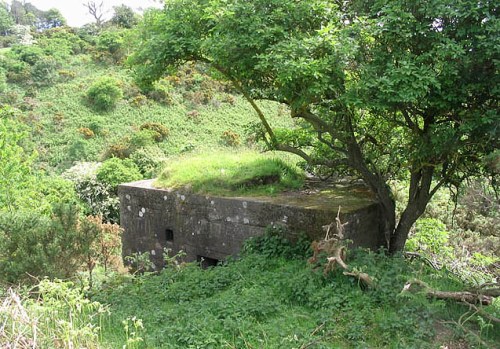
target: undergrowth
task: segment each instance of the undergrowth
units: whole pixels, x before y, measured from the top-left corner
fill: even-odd
[[[110,282],[95,293],[95,299],[110,305],[112,316],[103,327],[103,340],[115,344],[127,341],[123,331],[118,331],[120,319],[134,317],[142,320],[140,348],[437,348],[441,343],[434,342],[436,323],[457,318],[467,309],[459,305],[426,299],[423,295],[402,293],[403,284],[410,279],[419,278],[439,289],[455,290],[462,287],[461,282],[448,274],[435,271],[418,261],[410,262],[401,257],[388,257],[383,251],[376,253],[363,250],[354,250],[349,258],[349,265],[371,275],[378,286],[372,290],[362,290],[356,281],[337,271],[324,276],[321,269],[316,270],[306,263],[304,256],[308,254],[307,244],[300,240],[292,244],[282,239],[279,231],[274,230],[263,237],[251,240],[247,243],[242,258],[229,260],[216,267],[203,270],[193,263],[180,268],[168,268],[157,274],[146,274]],[[483,340],[493,342],[499,339],[492,324],[487,324],[481,333]],[[481,326],[477,319],[471,319],[470,326]]]

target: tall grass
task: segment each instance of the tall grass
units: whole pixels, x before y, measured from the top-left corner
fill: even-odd
[[[219,195],[236,195],[240,194],[253,195],[273,194],[288,189],[296,189],[302,186],[304,178],[303,172],[296,167],[275,156],[261,154],[249,151],[235,153],[223,152],[206,153],[180,158],[175,161],[170,161],[157,180],[156,185],[162,187],[187,187],[195,192]]]
[[[31,296],[23,295],[14,289],[9,288],[0,306],[0,348],[86,348],[91,349],[99,347],[100,324],[107,315],[107,309],[101,304],[90,300],[85,297],[82,291],[70,282],[42,280],[37,287],[36,293],[31,293]],[[39,296],[33,298],[34,294]]]

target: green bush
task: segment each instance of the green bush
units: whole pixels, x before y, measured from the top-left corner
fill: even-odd
[[[147,93],[148,97],[157,102],[161,104],[167,105],[171,105],[173,101],[174,88],[173,87],[169,80],[165,79],[161,79],[158,81],[154,82],[151,88]]]
[[[28,81],[30,77],[30,65],[23,61],[13,58],[8,57],[3,59],[0,55],[0,66],[5,70],[5,74],[8,82],[15,83],[22,83]]]
[[[123,160],[118,158],[112,158],[103,162],[103,164],[98,168],[97,173],[97,180],[109,186],[113,192],[116,192],[118,185],[124,183],[142,179],[142,175],[138,167],[132,160],[128,159]]]
[[[166,159],[166,156],[163,150],[157,146],[149,146],[138,149],[131,154],[130,159],[139,167],[140,171],[145,178],[152,178],[156,176],[160,170]]]
[[[286,227],[279,225],[271,225],[266,228],[264,235],[248,239],[245,243],[243,249],[244,254],[258,254],[270,258],[282,257],[288,259],[305,259],[311,255],[311,240],[304,234],[292,234]],[[291,237],[295,235],[295,241],[293,241]]]
[[[169,134],[169,130],[167,127],[160,123],[153,122],[150,122],[143,124],[140,126],[140,130],[149,130],[155,132],[155,133],[154,137],[155,141],[160,142],[164,140]]]
[[[59,76],[58,70],[60,66],[58,62],[54,58],[46,57],[39,60],[32,66],[31,71],[31,77],[35,85],[40,86],[49,86],[53,84],[58,80]]]
[[[16,212],[7,212],[0,215],[0,261],[2,265],[0,273],[3,279],[9,282],[16,282],[22,279],[27,279],[29,275],[41,277],[46,276],[50,278],[67,278],[73,275],[82,266],[84,253],[89,247],[88,243],[80,233],[78,229],[79,210],[76,206],[64,205],[54,206],[52,219],[37,213],[20,211]]]
[[[87,91],[87,96],[90,102],[97,110],[104,111],[108,111],[114,108],[116,104],[123,96],[122,90],[120,86],[120,82],[114,78],[110,77],[102,77],[94,82]]]
[[[122,60],[124,56],[124,30],[109,29],[102,32],[98,37],[96,43],[96,49],[98,54],[97,59],[102,61],[106,61],[110,58],[112,62],[118,62]]]
[[[45,53],[59,60],[67,59],[73,54],[79,54],[83,52],[86,43],[76,35],[73,28],[67,27],[58,27],[43,31],[42,35],[37,40],[37,45],[42,48]]]
[[[153,130],[143,129],[136,132],[134,132],[128,140],[129,150],[129,155],[136,150],[146,146],[150,146],[154,145],[157,141],[155,140],[162,136],[157,132]]]
[[[107,222],[111,222],[115,223],[119,221],[119,203],[118,198],[113,194],[109,185],[97,180],[97,170],[102,164],[98,163],[80,162],[64,172],[61,176],[73,183],[77,195],[84,205],[84,213],[88,215],[101,216]]]
[[[9,56],[13,58],[26,63],[30,65],[34,65],[38,61],[44,57],[45,55],[43,51],[39,46],[35,45],[14,45],[8,53]]]
[[[415,233],[407,240],[405,248],[410,251],[419,252],[429,255],[439,255],[443,257],[450,257],[452,252],[451,248],[448,244],[449,238],[449,234],[444,224],[439,220],[431,218],[425,219],[417,220]]]

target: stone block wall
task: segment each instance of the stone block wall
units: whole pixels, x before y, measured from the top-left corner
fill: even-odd
[[[372,200],[362,197],[354,192],[349,196],[349,190],[344,190],[341,195],[318,193],[309,195],[288,193],[274,197],[215,197],[190,193],[184,190],[159,189],[152,186],[152,180],[123,184],[119,188],[121,225],[124,229],[123,239],[123,252],[124,256],[137,252],[149,252],[156,266],[161,267],[163,263],[163,248],[170,248],[174,254],[182,249],[186,254],[186,261],[198,260],[202,257],[209,262],[224,259],[231,255],[236,256],[240,250],[244,241],[250,237],[263,234],[266,227],[272,224],[282,224],[292,232],[304,232],[315,240],[325,235],[321,227],[335,220],[339,206],[341,206],[341,220],[349,223],[346,227],[346,238],[352,240],[354,245],[375,249],[384,244],[384,238],[379,227],[379,205]]]

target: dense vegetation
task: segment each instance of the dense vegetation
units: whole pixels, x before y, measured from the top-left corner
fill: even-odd
[[[498,55],[498,20],[495,15],[496,5],[493,1],[480,2],[441,0],[430,3],[401,1],[351,1],[343,3],[325,0],[298,1],[194,1],[191,7],[180,0],[167,2],[164,11],[151,12],[140,26],[142,40],[137,41],[138,50],[131,56],[140,82],[146,87],[162,76],[166,70],[192,60],[205,63],[234,85],[254,107],[262,122],[264,138],[269,148],[297,154],[310,166],[318,167],[323,171],[347,171],[363,179],[381,202],[388,250],[392,252],[402,251],[411,228],[424,211],[429,201],[442,185],[456,186],[469,177],[496,173],[487,159],[498,161]],[[292,130],[276,130],[266,119],[266,113],[255,104],[255,100],[271,100],[289,106],[289,116],[301,120],[300,127]],[[386,183],[392,179],[409,180],[409,195],[403,211],[398,218],[392,190]]]
[[[69,29],[58,10],[40,11],[30,4],[13,1],[10,6],[0,1],[0,127],[0,347],[43,348],[431,348],[443,347],[492,348],[499,342],[500,303],[494,296],[490,306],[430,298],[428,290],[498,292],[500,241],[498,230],[500,212],[495,180],[498,170],[498,124],[495,79],[498,21],[492,3],[484,2],[472,11],[468,3],[421,6],[402,2],[374,2],[373,7],[355,1],[337,8],[327,1],[199,1],[167,1],[166,11],[150,10],[143,19],[126,6],[115,7],[111,21],[104,21],[97,2],[87,1],[87,9],[94,8],[96,23]],[[122,264],[117,189],[120,183],[159,176],[158,185],[190,186],[194,191],[264,195],[300,187],[305,171],[330,177],[332,163],[358,160],[333,154],[353,140],[362,151],[361,168],[340,165],[334,175],[365,180],[383,198],[390,193],[394,214],[404,215],[412,201],[425,202],[403,252],[388,257],[387,251],[348,250],[347,260],[352,271],[369,275],[374,280],[370,287],[338,270],[323,274],[327,254],[312,262],[311,242],[303,238],[291,243],[279,226],[269,227],[265,236],[249,240],[241,257],[205,270],[165,251],[166,270],[153,272],[147,253],[129,256],[132,271]],[[293,150],[293,158],[269,149]],[[373,183],[361,169],[365,167],[376,177]],[[430,122],[425,115],[431,108],[436,116]],[[354,136],[343,131],[352,125]],[[322,116],[312,124],[307,117]],[[380,20],[385,24],[372,32]]]

